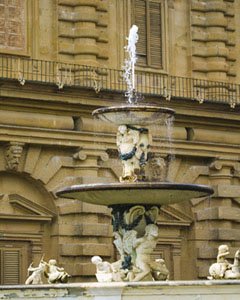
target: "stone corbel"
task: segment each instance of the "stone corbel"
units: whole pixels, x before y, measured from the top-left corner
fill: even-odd
[[[229,159],[225,158],[219,158],[215,160],[209,165],[210,170],[215,171],[219,171],[220,173],[224,170],[222,169],[225,168],[229,169],[229,175],[231,176],[240,177],[240,164],[238,160]]]
[[[23,151],[24,143],[18,142],[9,142],[6,147],[5,153],[6,167],[5,165],[6,170],[12,170],[17,171]]]
[[[209,167],[211,168],[209,169],[216,170],[221,170],[223,166],[223,163],[221,161],[217,160],[216,160],[212,162]]]
[[[105,150],[96,149],[88,148],[83,148],[81,149],[73,155],[73,158],[76,160],[84,161],[85,160],[89,157],[96,157],[98,159],[102,160],[104,162],[108,160],[109,158],[109,156]]]

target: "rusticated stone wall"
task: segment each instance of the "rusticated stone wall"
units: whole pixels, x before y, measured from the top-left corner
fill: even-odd
[[[191,28],[192,50],[192,72],[195,77],[213,80],[232,80],[236,75],[236,70],[233,63],[236,61],[236,51],[235,47],[236,43],[235,10],[235,0],[219,0],[201,1],[191,0]]]
[[[193,232],[190,234],[195,238],[196,256],[197,274],[198,278],[206,278],[209,267],[212,262],[216,261],[217,249],[220,244],[226,244],[230,246],[230,251],[229,260],[233,260],[235,252],[240,248],[240,226],[239,222],[240,216],[240,203],[239,199],[240,189],[239,183],[240,175],[240,165],[237,157],[233,158],[223,156],[213,160],[207,171],[210,181],[209,181],[215,191],[214,197],[203,201],[197,200],[192,200],[193,210],[196,215],[196,220]]]
[[[75,63],[94,65],[95,66],[99,65],[103,66],[108,58],[108,5],[108,1],[92,0],[58,0],[58,52],[60,60],[66,61],[71,61]]]

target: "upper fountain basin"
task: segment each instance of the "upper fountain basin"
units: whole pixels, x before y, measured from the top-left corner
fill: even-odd
[[[167,119],[174,115],[175,111],[171,109],[156,106],[146,105],[138,105],[134,105],[116,106],[101,108],[97,109],[93,111],[92,115],[98,119],[103,121],[113,123],[117,125],[148,125],[160,123],[164,123]]]
[[[139,182],[135,183],[104,183],[88,184],[74,185],[63,189],[57,192],[58,196],[66,198],[77,199],[89,203],[108,206],[119,204],[141,204],[162,205],[166,205],[176,203],[194,198],[204,197],[213,194],[213,190],[210,186],[191,184],[186,184],[163,182],[160,183],[156,182]]]

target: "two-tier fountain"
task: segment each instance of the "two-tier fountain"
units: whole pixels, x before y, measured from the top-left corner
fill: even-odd
[[[67,187],[57,192],[58,196],[76,199],[89,203],[108,206],[112,209],[114,243],[119,253],[119,260],[113,263],[105,262],[98,256],[92,257],[92,262],[97,265],[97,281],[132,281],[155,280],[166,280],[169,274],[163,259],[152,260],[151,255],[157,243],[158,237],[158,227],[156,223],[161,205],[175,203],[209,195],[214,192],[209,186],[163,182],[151,182],[146,178],[145,170],[149,157],[151,142],[150,125],[158,123],[165,124],[174,114],[174,110],[151,105],[139,105],[136,100],[135,81],[136,43],[138,39],[137,26],[133,25],[129,33],[127,50],[129,57],[125,64],[125,77],[128,87],[127,91],[128,105],[102,108],[93,111],[93,116],[100,120],[118,125],[117,140],[117,146],[122,163],[123,171],[118,183],[110,183],[84,184]]]

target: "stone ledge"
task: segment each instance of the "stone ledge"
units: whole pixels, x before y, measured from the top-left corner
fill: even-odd
[[[240,289],[240,280],[232,281],[234,280],[219,281],[221,280],[211,281],[203,280],[201,281],[173,281],[163,282],[109,283],[84,283],[49,285],[32,285],[0,286],[0,299],[12,298],[17,299],[36,299],[43,298],[47,300],[54,299],[68,299],[89,300],[93,299],[126,300],[152,300],[156,299],[169,300],[198,299],[205,300],[209,299],[216,300],[221,300],[228,299],[235,300],[239,299]]]

